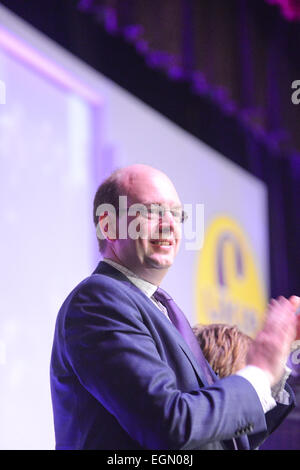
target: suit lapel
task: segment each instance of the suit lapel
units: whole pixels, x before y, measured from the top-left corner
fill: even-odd
[[[159,316],[159,320],[165,322],[168,327],[175,337],[176,342],[181,348],[190,362],[194,369],[196,374],[200,380],[201,383],[206,386],[208,385],[205,375],[189,347],[177,329],[165,315],[149,298],[122,273],[112,266],[107,263],[101,261],[98,265],[93,274],[102,274],[110,276],[115,278],[126,284],[144,298],[148,302],[149,306],[152,310],[154,315]],[[218,378],[208,363],[208,365],[216,381]]]

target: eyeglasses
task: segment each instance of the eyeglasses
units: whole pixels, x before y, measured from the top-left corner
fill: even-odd
[[[128,215],[139,215],[144,218],[150,220],[158,221],[159,219],[164,217],[167,212],[170,212],[174,220],[178,223],[183,223],[187,220],[188,216],[186,212],[180,208],[167,208],[162,205],[158,204],[134,204],[129,208],[127,209]]]

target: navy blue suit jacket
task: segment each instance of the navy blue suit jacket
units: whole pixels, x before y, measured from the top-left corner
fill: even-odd
[[[254,388],[245,378],[235,375],[219,380],[209,387],[202,371],[189,348],[177,330],[152,301],[120,272],[104,262],[100,262],[95,272],[76,287],[64,302],[57,317],[50,369],[52,398],[57,449],[153,449],[215,449],[232,448],[232,438],[236,438],[237,448],[246,449],[257,447],[280,422],[293,407],[293,396],[291,390],[291,403],[287,406],[279,405],[265,415]]]

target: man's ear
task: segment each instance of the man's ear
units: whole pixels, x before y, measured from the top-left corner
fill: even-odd
[[[117,236],[116,235],[116,215],[112,214],[105,210],[104,214],[100,215],[98,220],[97,229],[97,237],[101,239],[105,239],[110,241],[115,240],[116,240]]]

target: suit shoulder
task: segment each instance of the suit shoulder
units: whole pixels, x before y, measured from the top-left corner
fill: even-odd
[[[135,299],[137,295],[137,291],[132,289],[130,281],[126,282],[121,281],[113,277],[102,274],[96,274],[94,273],[80,282],[70,293],[62,305],[61,310],[66,311],[72,306],[83,304],[87,305],[91,303],[97,303],[98,306],[112,302],[136,304]]]
[[[116,292],[116,288],[119,292],[124,293],[131,293],[130,282],[123,282],[113,277],[103,274],[92,274],[79,283],[73,291],[74,295],[82,291],[97,291],[98,293],[103,292],[112,292],[110,291]]]
[[[57,317],[57,325],[59,329],[65,330],[71,326],[80,325],[80,328],[87,324],[100,325],[109,323],[119,324],[122,322],[134,324],[139,324],[143,323],[140,307],[140,297],[137,289],[132,289],[130,281],[126,282],[101,274],[93,274],[80,282],[73,290],[66,299],[61,307]]]

